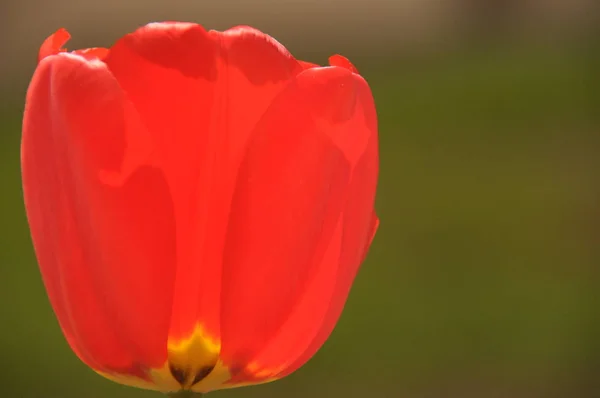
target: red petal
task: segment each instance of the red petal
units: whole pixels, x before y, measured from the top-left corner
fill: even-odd
[[[302,68],[286,50],[271,38],[251,28],[240,27],[221,33],[207,32],[197,24],[161,23],[148,25],[119,41],[111,50],[105,61],[141,114],[144,124],[149,127],[158,145],[160,166],[165,173],[173,197],[177,222],[177,276],[170,337],[177,339],[187,337],[199,321],[207,332],[215,338],[219,337],[221,263],[230,202],[238,166],[250,132],[273,99]]]
[[[61,28],[52,35],[45,39],[45,40],[41,46],[38,55],[38,62],[44,58],[48,56],[57,54],[66,50],[62,48],[71,37],[71,36],[66,29]]]
[[[174,221],[170,196],[162,172],[145,163],[151,149],[148,135],[113,77],[103,63],[67,53],[42,60],[29,88],[23,127],[22,152],[23,181],[26,206],[36,253],[49,296],[68,341],[83,360],[95,369],[143,375],[143,368],[164,364],[174,276]]]
[[[353,73],[357,74],[359,73],[356,67],[346,58],[340,55],[334,55],[330,57],[329,58],[329,64],[332,66],[336,66],[344,68],[349,70]]]
[[[361,77],[354,75],[357,86],[357,108],[355,121],[359,127],[345,137],[361,134],[368,142],[362,154],[353,165],[351,182],[347,192],[347,197],[341,222],[342,226],[339,261],[339,267],[329,305],[321,304],[321,309],[327,309],[323,316],[323,320],[312,337],[302,340],[310,344],[298,344],[295,348],[296,357],[292,360],[293,356],[288,357],[287,367],[278,375],[283,377],[291,373],[300,367],[314,355],[327,339],[333,330],[342,312],[355,277],[362,262],[365,258],[378,226],[379,221],[373,210],[377,184],[379,164],[378,145],[377,120],[374,102],[368,85]]]
[[[311,342],[308,344],[298,344],[295,348],[296,357],[293,361],[290,355],[286,368],[277,376],[282,377],[288,375],[302,366],[317,352],[331,334],[342,312],[355,277],[361,264],[365,257],[378,226],[378,221],[372,212],[377,176],[377,143],[376,136],[374,136],[368,149],[354,171],[348,194],[349,199],[345,205],[342,223],[342,238],[340,252],[338,273],[335,279],[335,284],[329,305],[320,304],[321,308],[328,308],[323,317],[323,321],[311,339],[304,339],[302,343]]]
[[[257,127],[241,170],[232,207],[223,273],[222,312],[223,358],[233,366],[258,368],[259,376],[253,375],[254,370],[242,370],[232,381],[253,381],[274,376],[297,360],[314,341],[324,323],[335,323],[326,304],[337,294],[342,305],[363,255],[370,226],[362,226],[365,217],[370,223],[377,175],[376,154],[369,150],[368,142],[376,142],[376,127],[370,114],[373,103],[365,81],[342,68],[318,68],[307,70],[298,76],[298,81],[278,97]],[[366,167],[368,162],[368,180],[357,176]],[[336,278],[342,276],[344,282],[336,286]],[[354,211],[353,215],[342,214],[343,209]],[[347,185],[353,173],[352,185]],[[365,190],[355,193],[353,188]],[[359,243],[358,249],[350,246]]]

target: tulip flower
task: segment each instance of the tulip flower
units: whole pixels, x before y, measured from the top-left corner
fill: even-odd
[[[27,92],[21,150],[24,199],[34,247],[47,293],[65,338],[77,356],[100,375],[123,384],[167,392],[202,392],[279,380],[307,362],[329,337],[340,315],[357,272],[366,255],[378,223],[374,208],[378,171],[378,143],[376,111],[369,86],[348,60],[336,54],[325,67],[297,60],[270,36],[250,27],[237,27],[223,32],[207,31],[195,23],[151,23],[121,38],[110,48],[91,48],[69,52],[62,48],[70,36],[61,28],[41,45],[39,62]]]

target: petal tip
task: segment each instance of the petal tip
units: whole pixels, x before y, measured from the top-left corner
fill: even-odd
[[[337,54],[330,57],[329,58],[329,64],[330,66],[334,66],[341,67],[347,69],[353,73],[358,74],[359,74],[358,69],[345,57]]]
[[[60,28],[50,36],[44,40],[40,48],[38,55],[38,62],[47,57],[53,55],[66,51],[63,47],[68,41],[71,37],[70,33],[64,28]]]

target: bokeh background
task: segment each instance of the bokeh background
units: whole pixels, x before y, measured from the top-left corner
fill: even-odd
[[[378,106],[381,146],[381,174],[377,205],[382,224],[367,261],[360,272],[339,325],[321,351],[306,366],[288,378],[268,385],[214,393],[214,397],[341,397],[472,398],[600,397],[600,17],[599,3],[594,0],[219,0],[172,1],[162,0],[26,0],[0,2],[0,359],[0,394],[7,397],[60,398],[150,397],[159,395],[116,385],[97,376],[72,354],[62,336],[46,298],[33,253],[22,203],[19,168],[20,126],[26,86],[35,67],[38,48],[43,39],[59,27],[67,27],[74,36],[68,48],[108,46],[121,35],[151,20],[195,20],[208,28],[223,29],[240,24],[251,24],[273,35],[300,58],[324,64],[329,54],[339,52],[351,58],[371,85]]]

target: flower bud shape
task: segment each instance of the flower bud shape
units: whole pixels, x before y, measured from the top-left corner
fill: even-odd
[[[121,38],[110,48],[91,48],[69,52],[63,48],[70,35],[61,28],[41,45],[38,65],[27,92],[21,148],[23,194],[34,247],[47,294],[65,337],[75,354],[94,371],[118,383],[166,392],[185,390],[202,392],[272,381],[290,374],[314,355],[331,333],[341,313],[356,274],[367,253],[378,224],[374,204],[378,175],[378,138],[375,105],[368,84],[348,60],[336,54],[325,67],[297,60],[273,38],[245,25],[222,32],[208,31],[194,23],[151,23]]]

